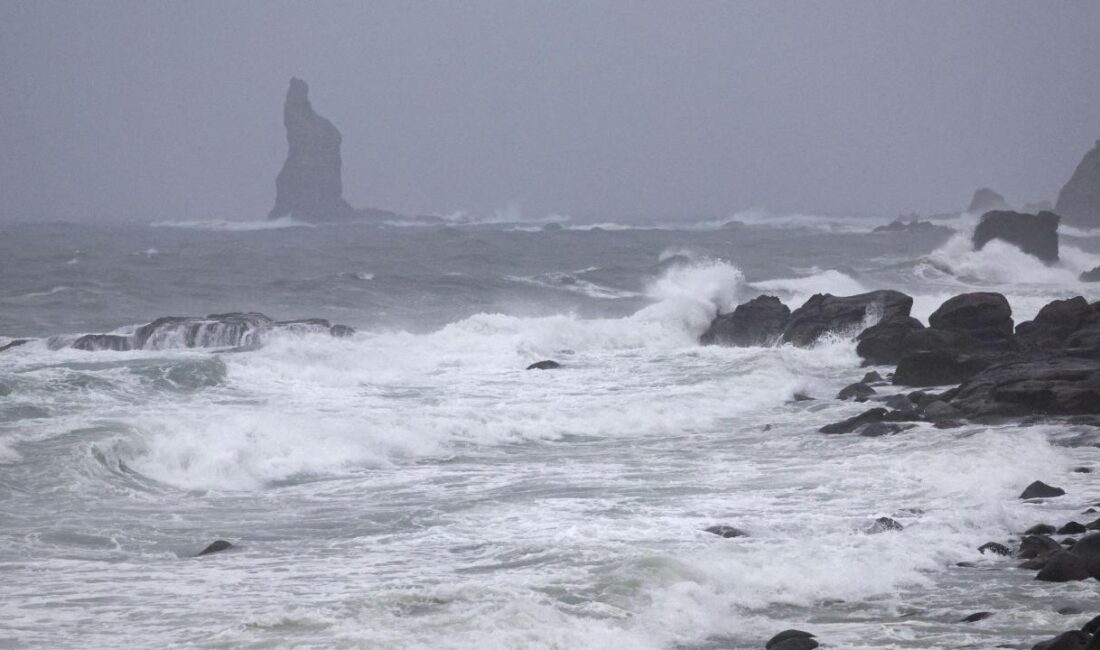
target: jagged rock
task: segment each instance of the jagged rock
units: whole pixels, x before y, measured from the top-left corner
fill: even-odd
[[[812,650],[818,647],[818,643],[814,640],[815,636],[811,633],[795,629],[789,629],[781,632],[772,637],[765,645],[765,650]]]
[[[774,296],[761,296],[737,306],[733,312],[717,316],[700,339],[700,343],[739,346],[764,346],[773,344],[779,339],[790,317],[790,309]]]
[[[976,190],[966,211],[968,213],[977,215],[985,213],[992,210],[1008,210],[1009,206],[1003,196],[988,187]]]
[[[525,370],[548,370],[561,368],[561,364],[552,360],[543,360],[530,364]]]
[[[355,210],[342,198],[341,155],[341,134],[331,122],[314,112],[308,97],[308,86],[303,80],[291,78],[284,108],[284,122],[287,133],[288,147],[287,158],[276,180],[276,204],[268,215],[269,219],[288,217],[306,221],[319,222],[346,220],[355,217]]]
[[[748,533],[740,529],[726,525],[714,525],[705,529],[706,532],[725,538],[731,538],[744,537],[748,536]]]
[[[1036,215],[1009,211],[992,211],[984,214],[973,234],[974,250],[981,250],[990,240],[997,239],[1009,243],[1048,264],[1057,261],[1059,257],[1057,229],[1060,217],[1056,214],[1044,211]]]
[[[1085,327],[1100,323],[1100,316],[1083,297],[1079,296],[1070,299],[1053,301],[1042,308],[1033,320],[1020,323],[1016,328],[1016,334],[1019,340],[1030,348],[1055,348],[1063,346],[1071,334]]]
[[[823,335],[830,332],[840,334],[859,328],[869,317],[878,321],[908,318],[913,299],[899,291],[881,290],[847,297],[839,297],[828,294],[815,294],[801,307],[793,312],[782,336],[782,342],[800,346],[810,346]]]
[[[907,351],[912,349],[912,336],[913,332],[925,329],[923,324],[915,318],[907,316],[899,318],[885,319],[863,330],[858,337],[857,354],[869,364],[883,365],[890,364],[897,364]]]
[[[1100,360],[1082,357],[1054,356],[1030,360],[1012,361],[988,367],[965,380],[949,403],[968,417],[1013,417],[1029,415],[1079,415],[1100,413]]]
[[[1095,146],[1084,157],[1069,180],[1060,191],[1054,210],[1064,218],[1067,224],[1085,228],[1100,228],[1100,140],[1097,140]]]
[[[226,540],[216,540],[210,544],[196,555],[196,557],[203,556],[227,550],[232,548],[235,546]]]
[[[1029,484],[1021,494],[1019,499],[1051,498],[1065,495],[1065,491],[1060,488],[1051,486],[1046,484],[1041,481],[1035,481]]]

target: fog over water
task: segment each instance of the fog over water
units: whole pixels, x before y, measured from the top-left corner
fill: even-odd
[[[285,153],[280,107],[290,75],[310,81],[314,105],[344,133],[345,194],[352,204],[420,214],[488,213],[515,205],[532,218],[550,213],[623,217],[725,215],[748,208],[787,212],[889,216],[958,210],[976,187],[992,186],[1016,203],[1051,199],[1100,131],[1100,88],[1094,78],[1100,63],[1100,7],[1094,2],[1004,2],[686,3],[630,2],[307,3],[242,1],[230,3],[0,2],[0,220],[260,219],[273,201],[273,179]]]

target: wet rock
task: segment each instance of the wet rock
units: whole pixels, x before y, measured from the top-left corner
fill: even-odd
[[[312,222],[345,221],[355,216],[355,211],[342,197],[341,135],[333,124],[314,111],[308,97],[308,85],[300,79],[291,78],[284,107],[284,123],[287,135],[288,153],[285,163],[276,180],[276,202],[267,219],[289,217]]]
[[[1097,633],[1100,629],[1100,614],[1083,625],[1081,629],[1084,632],[1091,635]]]
[[[1068,537],[1061,540],[1060,543],[1063,546],[1068,547],[1072,547],[1077,543],[1077,539],[1070,537]]]
[[[782,342],[804,347],[811,345],[826,333],[843,334],[861,327],[868,318],[874,318],[880,321],[908,317],[912,304],[912,298],[900,292],[889,290],[884,290],[840,298],[829,294],[815,294],[801,307],[792,313],[781,338]]]
[[[790,309],[774,296],[761,296],[737,306],[733,312],[716,316],[708,329],[700,338],[700,342],[705,345],[713,344],[735,346],[768,346],[777,342],[787,324],[791,314]]]
[[[74,349],[88,351],[128,351],[134,349],[130,337],[126,336],[105,334],[89,334],[80,337],[70,346]]]
[[[876,534],[891,531],[899,531],[904,529],[904,526],[895,520],[889,517],[880,517],[865,531],[869,534]]]
[[[1080,467],[1076,467],[1071,470],[1075,473],[1079,473],[1086,474],[1092,473],[1092,469],[1088,467],[1078,466]]]
[[[975,376],[991,365],[992,361],[986,357],[966,355],[951,351],[918,351],[906,355],[898,363],[894,376],[893,383],[901,386],[924,387],[957,384]]]
[[[991,366],[978,372],[960,386],[950,403],[969,417],[1016,417],[1030,415],[1100,415],[1100,360],[1073,356],[1053,356],[1043,358],[1008,362]]]
[[[984,612],[977,612],[968,616],[964,618],[959,621],[961,623],[970,623],[980,621],[993,616],[993,612],[982,611]]]
[[[1046,211],[1035,214],[1022,213],[1005,210],[994,210],[985,213],[975,230],[972,239],[975,250],[980,250],[989,242],[995,239],[1009,243],[1048,264],[1056,262],[1059,256],[1057,231],[1060,218],[1056,213]]]
[[[1086,570],[1094,577],[1100,576],[1100,533],[1091,533],[1081,538],[1068,552],[1071,554],[1080,558],[1084,561]]]
[[[876,371],[871,371],[866,373],[859,383],[866,384],[871,384],[883,382],[885,381],[881,374]]]
[[[1011,550],[1005,545],[994,542],[987,542],[978,548],[979,552],[983,554],[988,553],[1003,556],[1007,556],[1011,555]]]
[[[886,365],[895,365],[913,347],[912,340],[913,333],[924,329],[924,325],[914,318],[905,316],[883,320],[863,330],[857,338],[857,353],[867,364]]]
[[[31,339],[15,339],[3,345],[0,345],[0,353],[23,345],[29,342]]]
[[[1061,551],[1051,555],[1046,564],[1036,576],[1036,580],[1048,582],[1065,582],[1083,580],[1090,577],[1086,562],[1083,558],[1068,551]]]
[[[747,532],[732,526],[724,525],[714,525],[705,529],[706,532],[725,538],[736,538],[749,536]]]
[[[792,397],[792,401],[797,402],[812,401],[816,399],[802,392],[797,392]]]
[[[958,410],[946,402],[942,401],[933,401],[923,408],[921,412],[922,416],[931,421],[936,421],[953,420],[959,418],[961,414]]]
[[[856,434],[863,437],[880,437],[888,435],[894,435],[907,429],[909,426],[885,422],[875,422],[862,425],[855,430]]]
[[[336,324],[337,325],[332,325],[329,331],[332,336],[338,338],[344,338],[352,336],[355,332],[354,328],[346,325]]]
[[[1056,528],[1052,525],[1041,523],[1033,526],[1025,531],[1025,535],[1046,535],[1055,534]]]
[[[1064,606],[1057,609],[1056,612],[1061,615],[1067,616],[1076,615],[1083,613],[1079,608],[1072,606]]]
[[[873,423],[882,422],[906,422],[914,420],[912,416],[896,411],[889,411],[884,408],[874,408],[842,421],[824,426],[819,429],[820,433],[833,434],[852,433],[862,426]]]
[[[1095,282],[1100,282],[1100,265],[1088,271],[1082,272],[1079,276],[1079,280],[1082,282],[1086,282],[1090,283]]]
[[[1039,643],[1032,646],[1032,650],[1086,650],[1089,640],[1089,636],[1083,632],[1075,630],[1063,633],[1054,638]]]
[[[958,295],[947,300],[928,318],[930,327],[940,330],[963,333],[979,341],[989,343],[1001,343],[1012,339],[1014,329],[1010,306],[1006,298],[1001,294],[988,292],[975,292]]]
[[[216,540],[210,544],[196,555],[196,557],[203,556],[228,550],[229,549],[234,548],[234,545],[225,540]]]
[[[1031,559],[1062,550],[1061,546],[1056,541],[1045,535],[1032,535],[1024,537],[1021,541],[1020,546],[1017,552],[1017,557],[1024,559]]]
[[[1083,297],[1079,296],[1070,299],[1053,301],[1044,306],[1033,320],[1020,323],[1016,328],[1016,336],[1027,348],[1050,349],[1063,347],[1070,335],[1083,328],[1100,323],[1100,316]]]
[[[1054,211],[1063,217],[1068,224],[1084,228],[1100,228],[1100,140],[1097,140],[1095,146],[1084,156],[1071,177],[1059,192]]]
[[[781,632],[772,637],[765,645],[765,650],[812,650],[820,645],[814,640],[815,636],[811,633],[795,629],[789,629]]]
[[[836,397],[836,399],[845,400],[865,401],[870,396],[876,394],[875,389],[861,382],[848,385],[841,390]]]
[[[1070,521],[1057,530],[1057,534],[1065,535],[1069,535],[1086,533],[1088,529],[1081,523],[1074,521]]]
[[[1051,486],[1039,481],[1034,481],[1023,491],[1019,497],[1020,499],[1051,498],[1061,496],[1065,494],[1064,490],[1060,488]]]
[[[561,364],[552,360],[543,360],[530,364],[525,370],[548,370],[562,368]]]

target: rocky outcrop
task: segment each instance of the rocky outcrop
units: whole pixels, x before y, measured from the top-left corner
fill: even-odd
[[[790,309],[774,296],[761,296],[737,306],[732,313],[718,315],[699,341],[704,344],[717,344],[743,347],[772,345],[779,339],[790,317]]]
[[[1049,264],[1059,260],[1058,233],[1059,216],[1051,212],[1041,212],[1036,215],[1009,211],[991,211],[985,213],[975,230],[972,239],[975,250],[980,250],[991,241],[995,239],[1007,242]]]
[[[1009,210],[1009,206],[1003,196],[991,189],[987,188],[981,188],[975,192],[969,205],[966,212],[972,214],[983,214],[992,210]]]
[[[303,80],[291,78],[284,108],[284,122],[287,134],[288,156],[276,180],[276,202],[267,219],[287,217],[305,221],[318,222],[342,221],[355,217],[355,210],[342,198],[341,155],[341,134],[331,122],[314,112],[308,97],[308,86]]]
[[[1084,228],[1100,228],[1100,140],[1097,140],[1094,148],[1087,153],[1079,164],[1069,180],[1060,191],[1054,210],[1064,218],[1067,224]]]
[[[261,345],[266,337],[277,331],[300,334],[326,334],[336,337],[350,336],[355,330],[345,325],[334,325],[323,319],[275,321],[263,314],[251,312],[215,314],[204,317],[162,317],[134,329],[133,334],[87,334],[73,341],[70,347],[87,351],[155,350],[189,348],[202,348],[215,349],[252,347]]]
[[[900,292],[889,290],[882,290],[846,297],[839,297],[828,294],[815,294],[801,307],[793,312],[782,335],[781,341],[798,346],[809,346],[816,342],[823,334],[830,333],[842,334],[861,330],[868,320],[877,322],[908,318],[913,302],[912,298]]]
[[[967,417],[1015,417],[1031,415],[1075,415],[1100,413],[1100,359],[1069,356],[1051,356],[992,365],[963,382],[950,403]]]
[[[1087,271],[1080,274],[1079,279],[1082,282],[1100,282],[1100,266],[1099,266]]]
[[[857,354],[869,364],[887,364],[896,365],[901,359],[905,352],[913,348],[912,338],[915,333],[925,329],[924,325],[918,320],[909,316],[884,320],[864,330],[858,337]]]
[[[1065,300],[1056,300],[1043,307],[1033,320],[1020,323],[1016,328],[1016,336],[1028,349],[1055,349],[1063,347],[1073,334],[1083,329],[1100,326],[1100,313],[1081,296]]]
[[[913,217],[907,221],[900,217],[890,223],[875,227],[871,232],[878,233],[946,233],[951,232],[951,228]]]
[[[1002,294],[987,292],[974,292],[956,296],[944,302],[929,318],[930,327],[941,331],[962,335],[974,342],[987,347],[1012,349],[1013,324],[1011,308],[1006,298]]]

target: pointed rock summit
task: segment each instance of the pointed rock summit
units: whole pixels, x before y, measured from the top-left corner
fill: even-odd
[[[1100,228],[1100,140],[1097,140],[1094,148],[1085,155],[1070,179],[1060,191],[1054,211],[1061,216],[1067,224],[1088,228]]]
[[[346,220],[355,216],[355,210],[342,198],[341,155],[341,134],[329,120],[315,113],[308,98],[308,84],[297,78],[291,78],[284,109],[284,122],[287,133],[288,153],[286,160],[276,180],[276,202],[267,219],[287,217],[305,221],[320,222]]]

